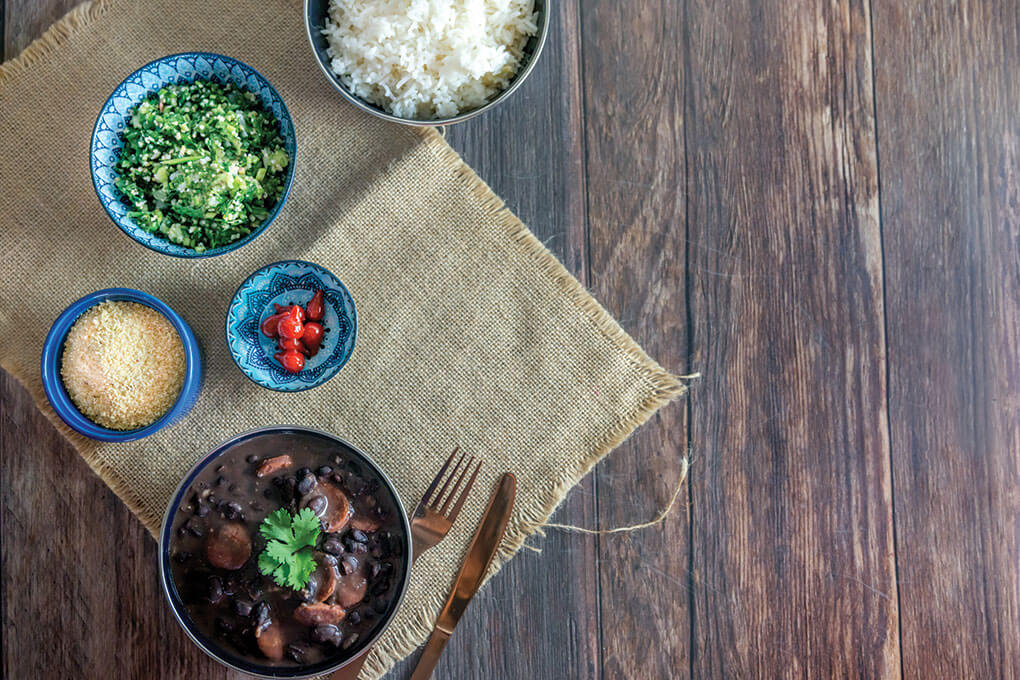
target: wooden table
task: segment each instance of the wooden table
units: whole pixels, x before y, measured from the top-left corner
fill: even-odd
[[[681,508],[660,528],[600,537],[554,532],[514,560],[475,601],[439,666],[437,678],[1014,677],[1020,675],[1020,152],[1020,5],[1014,0],[760,0],[582,0],[558,1],[549,45],[534,75],[508,105],[446,133],[453,145],[647,349],[674,372],[703,372],[687,401],[665,409],[582,482],[553,519],[604,528],[647,519],[668,499],[686,450],[694,460]],[[6,677],[215,678],[228,676],[192,645],[172,619],[157,587],[154,541],[38,413],[23,389],[4,373],[2,384],[3,669]],[[2,6],[4,55],[15,55],[76,0],[7,0]],[[391,677],[409,675],[407,661]]]

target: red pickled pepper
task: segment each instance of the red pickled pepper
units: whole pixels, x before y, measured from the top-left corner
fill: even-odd
[[[305,358],[314,356],[321,345],[325,331],[320,321],[324,315],[324,296],[322,290],[317,290],[305,308],[298,304],[286,305],[274,304],[275,314],[268,316],[259,327],[264,336],[277,339],[277,344],[281,351],[274,354],[275,358],[287,372],[300,372],[304,368]]]
[[[309,302],[306,307],[307,316],[309,320],[319,321],[323,318],[325,310],[324,307],[323,291],[319,288],[315,293]]]
[[[300,338],[303,332],[303,325],[301,321],[297,306],[295,306],[278,322],[277,332],[278,336],[285,338]]]

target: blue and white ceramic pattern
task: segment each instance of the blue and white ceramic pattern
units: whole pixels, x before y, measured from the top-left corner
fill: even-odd
[[[100,111],[92,135],[90,151],[90,166],[93,182],[100,202],[114,223],[131,238],[152,250],[169,255],[188,258],[209,257],[230,252],[255,239],[276,217],[288,197],[294,178],[296,163],[296,138],[293,123],[288,110],[281,97],[269,82],[253,68],[233,58],[212,53],[191,52],[167,56],[145,65],[130,75],[114,90]],[[274,208],[260,226],[243,238],[233,243],[199,253],[190,248],[171,243],[159,235],[140,229],[127,214],[129,206],[123,202],[114,182],[117,176],[116,165],[123,147],[122,135],[130,109],[166,85],[192,82],[201,79],[209,79],[224,83],[229,82],[256,94],[264,105],[277,119],[290,161],[282,195]]]
[[[354,302],[346,286],[333,274],[319,265],[304,261],[288,260],[269,265],[253,273],[237,290],[228,309],[226,327],[227,342],[234,361],[245,375],[258,384],[273,390],[291,392],[309,389],[330,380],[347,362],[353,351],[357,334],[357,316]],[[275,314],[274,303],[282,305],[297,304],[305,306],[319,288],[324,292],[325,313],[322,323],[325,330],[323,341],[317,354],[307,360],[304,369],[298,373],[286,372],[273,356],[278,350],[275,340],[262,335],[259,327],[266,317]]]

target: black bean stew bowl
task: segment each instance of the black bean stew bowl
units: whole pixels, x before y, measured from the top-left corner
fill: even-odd
[[[159,569],[164,594],[181,626],[201,649],[227,667],[261,678],[308,678],[341,669],[380,637],[392,621],[408,588],[412,548],[408,517],[390,479],[364,452],[331,434],[298,426],[271,426],[235,436],[199,460],[183,479],[167,508],[160,536]],[[315,569],[301,590],[278,585],[273,577],[262,574],[260,559],[268,541],[258,531],[265,517],[282,506],[293,514],[309,508],[319,521],[321,530],[314,553]]]

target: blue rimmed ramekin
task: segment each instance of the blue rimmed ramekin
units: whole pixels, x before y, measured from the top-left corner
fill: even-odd
[[[281,96],[263,75],[249,65],[225,55],[203,52],[187,52],[162,57],[139,68],[120,83],[104,104],[98,115],[92,134],[90,146],[90,172],[99,201],[113,222],[132,239],[153,251],[181,258],[204,258],[228,253],[252,241],[274,221],[289,196],[294,181],[297,153],[295,128],[289,112]],[[189,83],[201,79],[233,84],[256,95],[264,107],[276,118],[290,160],[282,194],[273,209],[262,223],[250,233],[232,243],[200,252],[188,247],[172,243],[161,236],[144,230],[126,213],[130,210],[114,183],[118,175],[116,166],[123,146],[123,135],[131,109],[151,94],[168,85]]]
[[[197,399],[201,387],[202,371],[199,345],[195,335],[182,317],[158,298],[138,290],[126,288],[111,288],[94,292],[72,303],[54,322],[44,342],[41,363],[42,382],[47,397],[55,412],[70,428],[87,437],[104,442],[126,442],[146,437],[179,420],[191,409]],[[64,386],[61,376],[61,365],[65,340],[73,324],[85,311],[98,304],[107,300],[135,302],[159,311],[173,325],[181,340],[185,351],[186,365],[184,381],[177,399],[167,412],[150,425],[132,430],[115,430],[102,427],[83,415],[72,402]]]

